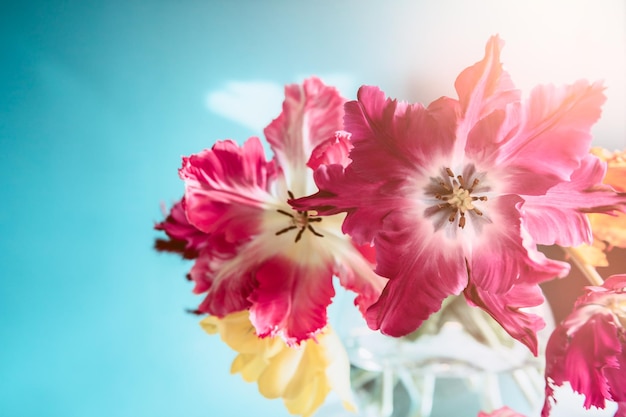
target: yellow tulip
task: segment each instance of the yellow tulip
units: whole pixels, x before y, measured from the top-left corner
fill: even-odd
[[[267,398],[282,398],[286,407],[291,414],[309,417],[322,405],[331,389],[336,392],[347,410],[355,411],[349,380],[350,365],[344,347],[335,332],[328,326],[313,339],[305,340],[297,347],[290,347],[279,337],[258,338],[250,321],[248,312],[244,311],[231,314],[221,319],[210,315],[199,323],[210,335],[219,333],[222,339],[227,345],[238,353],[231,366],[231,373],[240,373],[246,382],[257,382],[260,393]]]

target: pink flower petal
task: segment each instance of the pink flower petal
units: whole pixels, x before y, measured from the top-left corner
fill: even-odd
[[[288,344],[297,344],[303,340],[313,337],[315,333],[324,327],[327,322],[327,316],[326,309],[335,293],[332,284],[333,271],[328,264],[321,263],[315,266],[309,264],[305,266],[288,258],[277,256],[262,263],[255,272],[256,279],[258,286],[250,296],[252,304],[251,310],[251,319],[260,337],[280,334]]]
[[[565,357],[565,371],[573,390],[585,395],[584,408],[596,407],[605,408],[605,398],[611,398],[608,380],[604,377],[602,368],[618,366],[615,356],[620,353],[621,347],[616,334],[616,329],[610,317],[603,317],[597,314],[571,336],[568,350]]]
[[[344,100],[335,88],[324,85],[318,78],[309,78],[301,85],[294,84],[286,87],[282,114],[263,130],[266,137],[286,178],[288,188],[297,196],[306,195],[308,192],[304,174],[307,170],[307,164],[314,150],[324,142],[335,137],[335,132],[342,129],[343,107]]]
[[[375,252],[373,247],[368,245],[363,245],[359,248],[352,245],[346,245],[345,236],[326,235],[324,244],[328,251],[329,257],[334,257],[334,275],[338,277],[340,282],[343,287],[357,294],[354,303],[364,316],[369,307],[378,300],[385,285],[388,280],[376,274],[373,269],[375,264]]]
[[[570,181],[562,182],[547,191],[545,195],[531,196],[524,196],[525,202],[522,209],[526,226],[537,242],[546,245],[557,244],[563,246],[574,246],[584,243],[591,243],[592,232],[585,212],[610,213],[614,210],[625,211],[624,202],[626,195],[617,194],[609,187],[600,184],[604,176],[606,165],[594,156],[588,154],[581,162],[580,166],[572,173]]]
[[[206,292],[206,296],[198,308],[198,312],[223,317],[231,313],[244,310],[250,307],[249,297],[256,285],[249,270],[254,266],[253,262],[242,262],[242,258],[238,255],[234,246],[230,252],[221,252],[214,249],[205,251],[199,256],[190,272],[190,277],[195,283],[194,293],[201,293]]]
[[[385,219],[384,231],[379,234],[375,240],[378,262],[376,272],[390,279],[378,301],[368,309],[366,317],[369,326],[391,336],[402,336],[414,331],[434,312],[440,309],[442,301],[451,294],[459,294],[467,284],[467,274],[461,246],[448,246],[440,236],[430,236],[427,232],[428,226],[423,222],[415,222],[415,216],[410,213],[395,212]]]
[[[350,162],[349,154],[352,147],[349,133],[342,131],[337,131],[334,137],[328,139],[320,143],[313,151],[307,165],[311,169],[315,170],[321,165],[339,164],[346,167]]]
[[[182,254],[184,258],[191,259],[197,257],[202,248],[206,246],[207,234],[201,231],[189,223],[187,219],[184,207],[185,203],[183,198],[172,207],[165,220],[155,225],[155,229],[164,231],[170,240],[164,240],[160,239],[156,241],[156,250],[175,252]]]
[[[605,100],[602,87],[599,83],[591,84],[583,80],[565,87],[543,86],[536,87],[532,92],[529,99],[523,107],[523,114],[519,128],[508,140],[501,142],[499,163],[515,169],[521,173],[535,173],[532,177],[526,176],[527,181],[511,182],[511,191],[520,194],[532,194],[535,179],[548,178],[556,182],[569,180],[571,174],[588,154],[591,140],[590,128],[600,117],[600,109]]]
[[[515,88],[507,72],[503,71],[500,61],[500,50],[504,43],[498,36],[492,36],[486,46],[484,59],[464,70],[457,78],[455,85],[459,98],[460,110],[462,116],[458,130],[457,137],[459,150],[463,150],[466,145],[465,141],[468,133],[476,123],[496,110],[505,108],[508,104],[519,100],[520,94]],[[467,143],[471,147],[475,147],[476,143]]]
[[[183,165],[179,172],[186,185],[186,211],[189,222],[202,231],[210,233],[222,227],[230,220],[245,216],[247,221],[260,213],[266,200],[272,199],[268,192],[268,185],[275,174],[273,165],[266,162],[262,145],[257,138],[250,138],[241,148],[233,141],[225,141],[216,143],[211,150],[206,150],[198,154],[183,158]],[[254,229],[254,223],[249,226]],[[238,213],[231,213],[232,209]]]
[[[624,292],[626,288],[626,274],[618,274],[610,277],[605,280],[602,287],[610,291]]]
[[[523,312],[523,308],[540,305],[545,300],[538,286],[521,284],[515,285],[505,293],[493,293],[479,287],[471,282],[465,290],[465,295],[467,299],[487,312],[513,337],[528,346],[533,354],[537,356],[538,350],[536,332],[542,329],[545,325],[544,321],[539,315]]]
[[[434,158],[450,154],[452,145],[455,139],[456,109],[456,102],[449,99],[440,99],[426,109],[420,104],[409,105],[386,98],[383,92],[376,87],[363,86],[359,89],[358,100],[346,103],[345,129],[350,132],[354,147],[350,155],[353,162],[350,168],[365,180],[373,182],[383,179],[392,180],[414,173],[416,168],[428,163]],[[422,137],[425,140],[415,140]]]
[[[247,241],[259,233],[262,226],[263,214],[269,203],[270,207],[276,202],[267,189],[276,175],[274,165],[265,161],[262,146],[257,138],[251,138],[241,147],[230,141],[219,142],[211,149],[185,159],[180,172],[186,183],[185,210],[190,223],[205,232],[218,235],[213,241],[213,246],[225,241],[237,244]]]
[[[467,266],[471,281],[484,290],[494,293],[505,293],[515,284],[523,269],[529,262],[527,251],[523,246],[520,217],[516,206],[523,201],[519,196],[508,195],[490,200],[490,214],[492,223],[483,227],[480,239],[476,239],[472,253],[467,259]],[[504,224],[508,227],[498,226]],[[497,241],[498,245],[492,245]]]

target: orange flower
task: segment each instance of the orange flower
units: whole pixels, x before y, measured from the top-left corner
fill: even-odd
[[[594,266],[608,266],[608,262],[605,254],[614,247],[626,248],[626,214],[622,213],[618,213],[614,215],[592,213],[588,215],[593,233],[594,240],[593,245],[587,245],[583,244],[576,248],[584,258],[587,263]],[[626,193],[626,151],[617,151],[611,152],[602,148],[596,147],[591,149],[591,153],[607,163],[607,171],[603,183],[609,185],[619,192]]]

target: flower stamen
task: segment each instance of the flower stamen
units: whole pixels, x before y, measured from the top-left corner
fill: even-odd
[[[280,235],[289,231],[297,228],[298,227],[294,225],[285,228],[275,233],[276,236]]]
[[[308,211],[299,211],[291,212],[281,209],[276,209],[277,212],[290,218],[290,225],[280,230],[275,233],[276,236],[286,233],[292,230],[298,229],[294,242],[295,243],[301,240],[302,237],[305,230],[309,230],[314,235],[320,237],[324,237],[324,235],[314,229],[310,223],[318,223],[322,221],[322,217],[309,217]],[[290,199],[296,199],[291,191],[287,191]]]
[[[472,204],[476,201],[487,201],[487,196],[476,196],[472,194],[480,182],[479,178],[472,178],[474,175],[469,174],[467,178],[462,175],[455,175],[452,169],[445,167],[444,171],[447,177],[432,178],[439,187],[434,187],[431,192],[433,197],[442,202],[434,206],[438,209],[449,209],[448,222],[453,223],[458,219],[458,226],[462,229],[466,226],[467,222],[466,213],[471,212],[478,216],[483,216],[483,212]]]

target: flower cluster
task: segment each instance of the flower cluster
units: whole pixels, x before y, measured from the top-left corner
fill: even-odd
[[[468,304],[489,313],[511,337],[523,343],[536,355],[539,350],[537,332],[544,327],[543,319],[527,310],[544,302],[539,283],[569,274],[569,263],[547,258],[538,245],[557,245],[593,255],[578,256],[588,265],[594,264],[589,257],[613,246],[624,246],[624,233],[615,233],[614,222],[624,223],[626,206],[623,156],[591,151],[591,126],[599,119],[604,98],[602,84],[580,81],[566,86],[540,85],[523,98],[500,63],[501,40],[496,35],[488,41],[484,58],[460,73],[455,84],[457,98],[443,97],[426,106],[390,100],[378,87],[362,86],[355,101],[346,102],[337,91],[314,77],[286,88],[282,113],[263,131],[274,157],[266,159],[262,142],[254,136],[241,145],[231,140],[219,141],[212,148],[184,158],[179,173],[185,184],[185,195],[172,207],[165,220],[155,226],[168,236],[157,241],[157,249],[175,252],[195,262],[189,274],[196,293],[205,295],[195,312],[208,315],[201,324],[210,333],[219,333],[227,344],[239,353],[231,369],[250,381],[257,381],[262,395],[282,398],[290,412],[308,416],[322,403],[330,388],[338,391],[345,404],[352,404],[346,384],[350,368],[328,323],[327,310],[335,293],[333,281],[356,294],[355,304],[371,329],[396,337],[412,333],[450,297],[462,295]],[[626,276],[616,276],[592,288],[578,302],[572,315],[557,328],[548,345],[546,398],[553,397],[553,387],[568,381],[575,390],[587,396],[585,406],[604,406],[605,398],[620,403],[619,416],[624,416]],[[511,409],[503,408],[491,415],[518,416]],[[550,412],[550,400],[545,400],[544,417]],[[605,178],[607,161],[611,170]]]

